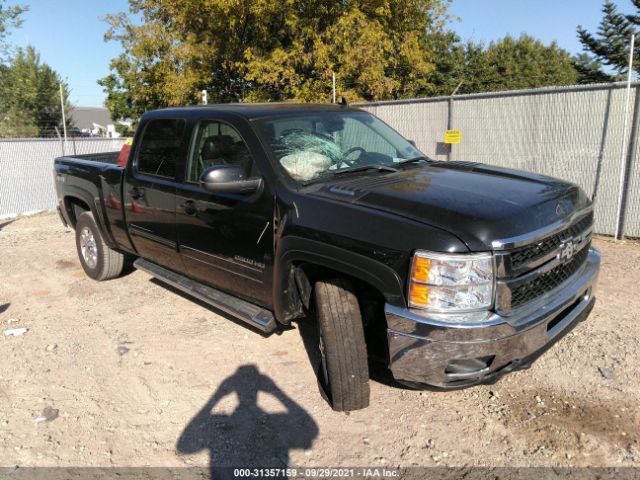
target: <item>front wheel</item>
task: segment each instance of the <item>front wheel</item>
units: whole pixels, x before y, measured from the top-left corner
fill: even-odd
[[[363,325],[359,304],[351,283],[347,279],[338,278],[329,280],[316,282],[314,290],[319,336],[320,363],[319,380],[327,395],[333,409],[339,411],[350,411],[364,408],[369,405],[369,376],[366,345]]]
[[[120,275],[123,269],[124,263],[124,255],[111,249],[105,244],[91,212],[83,212],[78,218],[75,229],[76,235],[76,245],[79,258],[82,266],[86,274],[90,277],[99,281],[111,279]]]

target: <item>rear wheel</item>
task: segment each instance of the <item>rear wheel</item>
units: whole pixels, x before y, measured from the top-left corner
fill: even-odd
[[[109,248],[104,242],[91,212],[83,212],[78,218],[75,229],[76,235],[76,243],[78,255],[82,266],[86,274],[90,277],[99,281],[111,279],[120,275],[123,269],[124,263],[124,255]]]
[[[325,281],[320,281],[315,284],[315,307],[319,333],[320,366],[318,374],[319,380],[334,410],[347,411],[364,408],[369,405],[369,375],[364,330],[358,300],[354,292],[352,283],[345,279],[338,278]]]

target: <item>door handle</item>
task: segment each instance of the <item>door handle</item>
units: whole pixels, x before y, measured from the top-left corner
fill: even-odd
[[[184,202],[181,206],[187,215],[193,215],[196,213],[196,209],[195,204],[192,200],[188,200]]]
[[[144,192],[144,188],[137,187],[133,187],[133,188],[129,190],[129,193],[132,198],[132,199],[137,200],[144,196],[145,190]]]

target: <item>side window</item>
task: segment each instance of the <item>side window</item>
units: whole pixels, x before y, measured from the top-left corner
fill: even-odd
[[[210,167],[217,165],[236,165],[243,168],[248,178],[252,175],[253,161],[247,146],[238,132],[231,126],[220,122],[206,121],[199,125],[189,163],[186,177],[188,182],[198,182],[203,171]]]
[[[137,155],[137,171],[144,174],[171,178],[175,177],[177,163],[183,153],[182,146],[183,137],[185,129],[185,121],[180,119],[159,119],[150,121],[145,128],[140,144]]]

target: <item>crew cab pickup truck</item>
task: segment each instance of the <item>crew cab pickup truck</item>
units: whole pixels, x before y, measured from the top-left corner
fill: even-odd
[[[381,120],[364,111],[346,106],[302,104],[236,104],[172,108],[147,112],[140,121],[125,168],[116,164],[117,153],[56,158],[55,176],[61,221],[75,229],[78,255],[87,276],[100,281],[119,276],[126,262],[267,334],[295,322],[316,334],[317,370],[321,391],[337,411],[364,408],[369,404],[369,360],[384,359],[395,379],[407,385],[455,388],[493,381],[506,372],[525,367],[591,312],[600,261],[599,252],[591,246],[593,211],[589,200],[577,185],[540,175],[467,162],[433,161]]]

